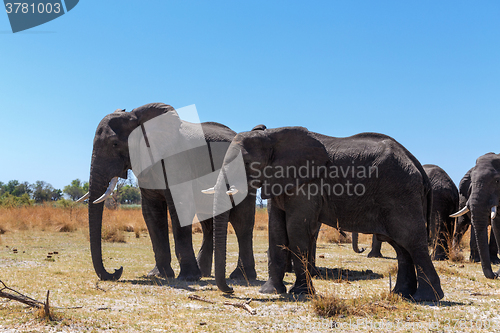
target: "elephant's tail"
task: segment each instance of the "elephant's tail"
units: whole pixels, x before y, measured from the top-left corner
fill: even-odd
[[[426,223],[427,235],[429,237],[430,228],[431,224],[432,206],[433,196],[432,190],[432,186],[430,180],[425,172],[423,173],[424,179],[424,188],[426,199],[426,214],[425,219]]]

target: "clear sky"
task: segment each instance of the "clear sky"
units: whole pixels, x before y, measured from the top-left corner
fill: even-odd
[[[88,181],[93,138],[98,123],[107,114],[118,108],[132,109],[150,102],[163,102],[178,108],[195,103],[201,120],[221,122],[238,132],[249,130],[260,122],[270,128],[297,125],[328,135],[342,137],[368,131],[387,134],[399,141],[423,163],[437,164],[446,170],[457,184],[479,156],[487,152],[500,152],[498,117],[500,109],[500,1],[333,1],[194,1],[82,0],[72,11],[55,20],[24,32],[12,34],[6,12],[0,15],[0,181],[18,180],[32,182],[43,180],[60,189],[76,178]]]

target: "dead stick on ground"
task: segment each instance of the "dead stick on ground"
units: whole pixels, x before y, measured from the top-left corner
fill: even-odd
[[[0,297],[18,301],[32,307],[39,308],[45,308],[49,309],[49,291],[47,292],[47,296],[46,303],[41,302],[24,295],[15,290],[11,288],[6,286],[4,282],[0,280],[0,283],[3,287],[0,288]],[[79,309],[83,306],[78,306],[76,307],[52,307],[59,309]],[[6,290],[12,292],[12,293],[7,292],[3,291]]]
[[[251,308],[249,305],[249,303],[253,300],[251,299],[247,300],[247,301],[239,303],[234,303],[229,301],[225,301],[224,304],[225,305],[229,305],[242,308],[249,312],[250,314],[254,315],[256,314],[256,310]]]
[[[50,313],[49,296],[50,291],[48,289],[47,294],[46,301],[44,307],[44,312],[46,317],[50,320],[52,320]]]
[[[15,290],[10,288],[6,286],[4,282],[0,280],[0,284],[4,287],[0,288],[0,297],[6,298],[8,299],[15,300],[28,305],[32,307],[40,308],[44,307],[44,303],[31,298],[20,293]],[[12,292],[12,293],[5,292],[4,290],[6,290]]]
[[[213,304],[216,302],[206,299],[207,298],[203,298],[197,295],[189,295],[188,297],[189,299],[196,300],[209,303]]]

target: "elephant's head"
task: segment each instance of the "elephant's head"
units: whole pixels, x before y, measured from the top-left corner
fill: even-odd
[[[89,198],[89,225],[91,252],[94,269],[101,280],[116,280],[120,278],[123,268],[117,269],[112,275],[105,270],[102,262],[101,233],[104,199],[112,193],[118,177],[127,178],[127,172],[131,167],[128,141],[130,133],[135,129],[154,117],[170,111],[176,112],[171,106],[161,103],[151,103],[135,109],[130,112],[119,109],[103,118],[97,128],[94,139],[89,186],[89,191],[82,199]]]
[[[261,187],[261,198],[267,199],[284,194],[291,194],[299,186],[309,181],[316,176],[310,172],[310,168],[327,164],[329,158],[324,146],[314,135],[306,129],[301,127],[289,127],[287,128],[269,129],[255,128],[251,131],[238,134],[233,140],[224,158],[223,164],[216,184],[214,188],[214,217],[215,277],[219,289],[225,292],[233,291],[226,283],[225,276],[228,210],[231,206],[227,196],[239,195],[242,189],[251,194]],[[242,177],[238,177],[235,173],[242,173],[242,168],[245,174],[243,178],[246,184],[241,183]],[[234,183],[232,179],[238,179]]]
[[[483,271],[486,277],[492,278],[496,276],[491,269],[491,264],[489,258],[487,230],[489,222],[495,218],[500,198],[500,154],[488,153],[478,158],[475,165],[466,175],[461,182],[459,188],[461,200],[461,211],[451,215],[453,217],[459,217],[470,212],[471,221],[474,225]],[[500,229],[493,222],[492,226],[496,237],[500,236]],[[464,228],[459,223],[456,230],[460,233],[460,228]]]

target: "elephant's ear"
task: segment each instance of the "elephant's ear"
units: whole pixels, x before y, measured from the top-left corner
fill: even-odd
[[[263,175],[262,190],[261,194],[263,199],[266,199],[283,194],[294,194],[303,193],[308,190],[303,185],[321,177],[325,177],[326,167],[329,161],[329,156],[324,144],[317,139],[314,133],[309,132],[306,128],[300,127],[289,127],[273,130],[267,130],[273,143],[266,172]]]
[[[125,112],[125,109],[118,109],[110,115],[109,124],[110,128],[120,137],[124,140],[127,140],[128,136],[133,130],[156,117],[169,112],[172,114],[177,127],[179,126],[181,120],[178,120],[178,116],[174,108],[169,105],[161,103],[150,103],[135,109],[130,112]]]
[[[470,195],[471,187],[471,172],[472,172],[474,168],[471,168],[464,176],[461,180],[459,184],[459,194],[460,196],[468,199]]]

